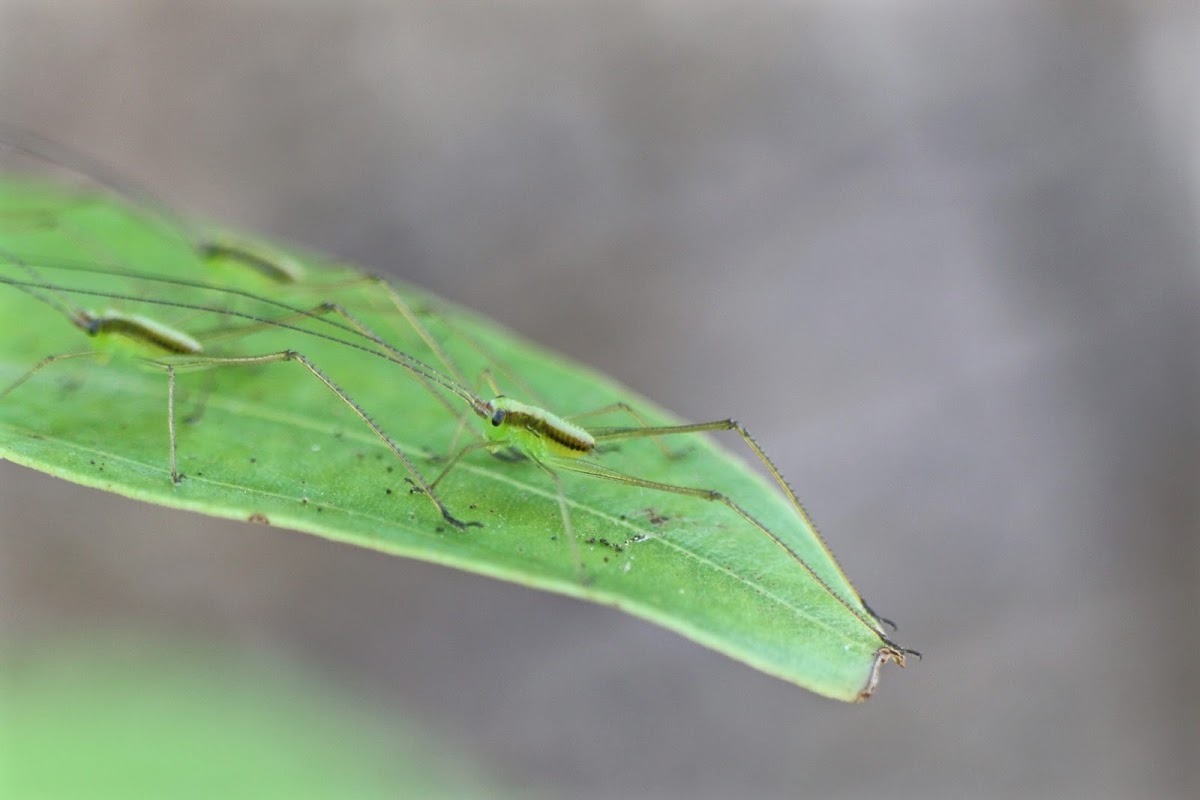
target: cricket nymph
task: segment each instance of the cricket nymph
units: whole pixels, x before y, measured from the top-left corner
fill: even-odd
[[[589,455],[595,450],[596,442],[592,435],[585,429],[544,409],[502,396],[498,396],[476,408],[476,412],[488,421],[485,431],[490,440],[505,443],[515,447],[538,460],[573,459]]]

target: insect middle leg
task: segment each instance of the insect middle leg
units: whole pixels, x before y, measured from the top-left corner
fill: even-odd
[[[24,374],[0,391],[0,400],[1,400],[42,370],[54,364],[81,357],[97,357],[101,354],[95,350],[67,353],[48,356],[42,359]]]

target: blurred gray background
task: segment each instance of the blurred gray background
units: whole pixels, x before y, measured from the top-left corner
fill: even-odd
[[[298,663],[387,713],[408,714],[509,786],[561,797],[1194,797],[1197,790],[1197,548],[1200,115],[1200,9],[1191,1],[813,0],[792,3],[64,2],[0,1],[0,117],[97,155],[186,209],[392,271],[609,373],[690,419],[735,415],[756,433],[798,489],[861,590],[926,660],[884,673],[878,696],[861,708],[827,702],[618,612],[270,528],[233,524],[122,501],[0,463],[0,645],[20,649],[65,630],[117,628],[189,636]]]

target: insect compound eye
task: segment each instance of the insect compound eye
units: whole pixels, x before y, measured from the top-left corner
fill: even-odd
[[[492,425],[498,427],[504,422],[507,412],[503,409],[497,409],[491,419]]]

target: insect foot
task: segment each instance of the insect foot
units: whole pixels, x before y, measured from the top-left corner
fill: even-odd
[[[483,527],[483,523],[476,521],[469,521],[465,522],[458,519],[451,514],[448,509],[442,507],[442,514],[445,521],[461,531],[470,527]]]

